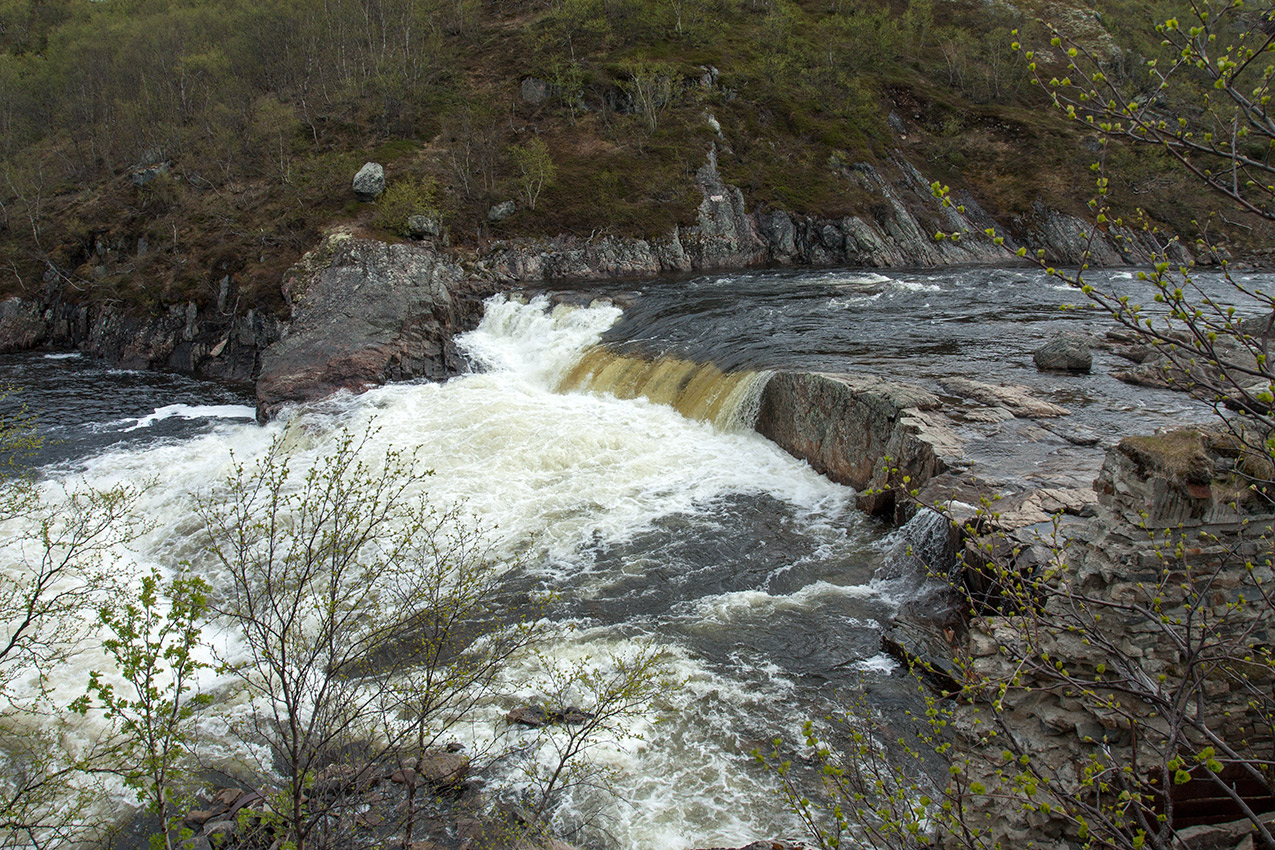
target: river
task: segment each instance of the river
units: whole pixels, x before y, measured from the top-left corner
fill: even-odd
[[[1016,437],[1027,421],[970,427],[969,454],[1005,478],[1064,468],[1089,478],[1117,436],[1207,416],[1207,409],[1179,394],[1121,384],[1109,374],[1121,361],[1098,350],[1091,376],[1037,373],[1030,355],[1044,340],[1061,331],[1101,332],[1110,321],[1093,310],[1059,308],[1080,298],[1035,270],[972,269],[879,274],[850,271],[760,272],[669,281],[563,286],[490,301],[480,327],[459,340],[473,370],[444,384],[406,383],[335,397],[258,426],[244,391],[181,377],[114,370],[74,355],[31,353],[0,358],[0,374],[39,415],[48,444],[37,459],[50,483],[144,484],[138,508],[155,526],[122,556],[141,569],[195,560],[192,498],[229,474],[233,460],[252,463],[282,434],[302,467],[317,460],[340,428],[371,434],[371,452],[407,447],[435,474],[420,483],[438,505],[459,504],[485,527],[498,554],[524,559],[507,581],[553,589],[559,596],[546,615],[558,631],[551,653],[605,665],[608,654],[642,637],[668,651],[671,675],[683,684],[658,700],[640,739],[627,740],[599,756],[619,769],[614,798],[581,791],[557,815],[581,844],[625,850],[728,846],[801,833],[748,753],[860,693],[888,721],[915,704],[916,689],[880,649],[882,623],[919,592],[916,576],[899,575],[899,534],[855,511],[853,491],[824,479],[752,431],[748,417],[767,370],[787,368],[872,372],[935,387],[951,374],[1022,385],[1072,410],[1071,425],[1100,435],[1098,446]],[[101,660],[87,651],[62,668],[55,683],[70,697]],[[1110,286],[1137,287],[1129,272],[1107,272]]]

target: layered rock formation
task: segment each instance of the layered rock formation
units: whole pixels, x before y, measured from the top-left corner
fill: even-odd
[[[54,288],[45,299],[12,298],[0,303],[0,353],[46,346],[78,350],[126,368],[172,370],[230,382],[250,382],[259,371],[262,351],[281,336],[285,325],[277,317],[252,310],[238,315],[225,306],[224,292],[230,287],[229,279],[223,282],[220,307],[201,311],[194,302],[172,305],[163,312],[150,315],[120,308],[113,304],[82,304],[65,301]]]
[[[846,167],[846,176],[879,201],[867,216],[826,219],[764,208],[749,209],[741,191],[723,180],[713,148],[693,179],[701,198],[694,222],[653,240],[616,237],[516,239],[456,250],[360,243],[359,255],[377,260],[342,263],[339,312],[305,304],[283,318],[235,310],[232,277],[222,278],[216,305],[179,304],[150,315],[137,305],[83,303],[63,296],[60,271],[50,268],[43,297],[12,299],[0,305],[0,351],[46,346],[78,349],[129,367],[170,369],[230,380],[252,380],[261,369],[263,351],[286,334],[290,322],[298,322],[298,339],[271,355],[275,363],[327,329],[339,333],[347,325],[361,330],[340,336],[330,366],[310,365],[316,387],[354,387],[377,381],[450,374],[445,341],[434,337],[434,329],[465,328],[465,321],[438,300],[439,292],[425,297],[427,277],[470,292],[492,291],[495,286],[563,279],[634,277],[780,264],[887,267],[1006,262],[1020,243],[1056,262],[1074,261],[1082,232],[1100,263],[1142,262],[1167,246],[1150,243],[1147,235],[1114,231],[1089,238],[1084,223],[1041,206],[1026,217],[998,224],[966,193],[955,191],[953,206],[938,205],[923,174],[899,156],[885,172],[865,162]],[[270,376],[263,392],[263,410],[321,395],[318,389],[294,392]],[[369,346],[388,355],[395,365],[369,365],[382,354],[356,355],[354,339],[364,332]],[[1000,247],[983,231],[998,226],[1006,242]],[[315,342],[304,356],[326,358],[322,345]],[[330,236],[309,257],[330,251]],[[958,233],[961,238],[936,240],[937,232]],[[409,266],[400,272],[390,267],[400,260]],[[419,353],[411,349],[416,340],[426,345]],[[358,274],[366,274],[366,285],[355,282]],[[429,330],[408,330],[413,323]]]
[[[962,750],[971,755],[961,778],[967,819],[990,827],[989,840],[1008,846],[1071,847],[1082,843],[1077,813],[1097,827],[1123,810],[1129,830],[1147,829],[1131,803],[1105,798],[1094,776],[1113,794],[1122,787],[1140,795],[1151,824],[1160,813],[1190,846],[1235,847],[1255,829],[1244,817],[1245,804],[1258,813],[1272,809],[1271,783],[1246,773],[1242,763],[1270,752],[1275,742],[1269,719],[1275,668],[1254,651],[1275,639],[1269,601],[1261,587],[1275,578],[1270,555],[1275,509],[1261,482],[1272,477],[1265,454],[1246,449],[1230,434],[1188,429],[1154,436],[1125,438],[1109,454],[1094,487],[1097,495],[1093,519],[1069,527],[1061,540],[1045,545],[1046,560],[1026,558],[1018,545],[961,563],[984,608],[966,623],[965,638],[948,644],[928,636],[913,644],[916,658],[948,654],[938,665],[950,689],[961,689],[965,697],[951,709]],[[1026,809],[1012,804],[1028,782],[1038,791]]]
[[[836,375],[817,373],[789,372],[774,374],[763,391],[755,430],[832,480],[859,489],[858,506],[869,513],[901,518],[909,508],[897,497],[900,486],[911,489],[958,465],[962,444],[944,415],[935,412],[941,406],[938,398],[917,386],[870,376]]]

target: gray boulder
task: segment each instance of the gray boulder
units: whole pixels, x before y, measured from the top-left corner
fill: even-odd
[[[527,77],[522,80],[520,88],[521,99],[526,103],[533,105],[541,104],[554,94],[553,86],[544,80],[533,77]]]
[[[462,364],[451,340],[454,334],[475,327],[481,315],[481,297],[491,290],[479,288],[456,263],[421,244],[389,244],[356,238],[339,230],[327,236],[322,243],[285,274],[283,293],[293,312],[290,334],[265,350],[257,383],[258,416],[263,419],[273,416],[285,403],[317,400],[343,389],[358,391],[390,381],[423,377],[440,381],[458,373]]]
[[[1040,371],[1053,371],[1087,373],[1092,369],[1092,356],[1088,342],[1083,339],[1067,336],[1061,336],[1049,341],[1034,352],[1034,362]]]
[[[130,174],[132,185],[139,188],[145,186],[161,176],[169,174],[172,166],[168,161],[143,166],[133,169]]]
[[[361,201],[375,201],[385,190],[385,176],[383,166],[374,162],[366,162],[353,178],[352,187],[357,198]]]
[[[511,200],[507,200],[491,207],[488,212],[487,219],[491,222],[498,222],[512,216],[516,210],[515,202]]]
[[[416,214],[408,217],[407,222],[408,235],[415,239],[438,238],[442,235],[442,228],[440,222],[436,219],[426,215]]]

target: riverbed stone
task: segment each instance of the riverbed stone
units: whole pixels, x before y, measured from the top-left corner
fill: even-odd
[[[1053,371],[1083,373],[1088,373],[1092,367],[1092,355],[1087,340],[1073,336],[1061,336],[1047,342],[1034,352],[1033,358],[1037,368],[1043,371]]]
[[[944,389],[951,393],[991,407],[1001,407],[1007,409],[1016,416],[1028,418],[1057,417],[1069,415],[1070,411],[1064,407],[1036,398],[1029,388],[1015,385],[996,385],[961,377],[953,376],[942,379],[940,382]]]

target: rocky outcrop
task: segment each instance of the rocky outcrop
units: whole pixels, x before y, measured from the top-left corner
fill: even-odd
[[[82,304],[65,301],[55,293],[43,302],[14,298],[0,303],[0,351],[18,351],[43,346],[76,349],[126,368],[172,370],[230,382],[248,382],[256,376],[261,352],[282,335],[282,325],[275,317],[251,310],[241,315],[229,315],[219,310],[200,310],[193,302],[171,305],[162,313],[147,315],[129,311],[116,304]]]
[[[335,231],[286,274],[283,289],[292,311],[289,333],[265,351],[257,384],[258,411],[262,419],[275,414],[283,404],[316,400],[342,389],[358,390],[389,381],[423,377],[440,380],[458,373],[461,364],[452,342],[453,334],[476,326],[481,313],[481,299],[492,290],[474,283],[453,259],[421,244],[391,244],[356,238],[346,231]]]
[[[756,220],[747,213],[742,192],[737,187],[726,184],[719,173],[715,143],[709,153],[707,162],[696,171],[695,185],[702,197],[697,212],[697,226],[685,229],[680,239],[694,269],[740,268],[759,264],[766,259],[766,246],[758,233]]]
[[[0,353],[7,353],[34,348],[47,339],[49,331],[48,323],[44,318],[39,304],[27,299],[12,297],[0,303]]]
[[[837,375],[817,373],[785,372],[774,374],[763,391],[755,430],[832,480],[860,489],[858,505],[869,513],[901,518],[909,511],[903,500],[896,499],[898,487],[913,489],[959,463],[961,444],[945,417],[938,413],[939,399],[917,386],[868,376]]]
[[[1005,263],[1017,245],[1042,250],[1048,261],[1075,259],[1075,242],[1085,232],[1084,223],[1040,206],[1028,217],[997,223],[966,190],[950,191],[951,206],[937,204],[925,176],[900,156],[880,167],[861,162],[843,169],[843,175],[874,199],[870,213],[844,218],[819,218],[766,208],[749,209],[741,191],[723,180],[714,147],[694,177],[701,198],[695,221],[654,238],[595,237],[516,238],[453,252],[439,223],[421,219],[413,224],[412,237],[442,244],[425,248],[456,284],[463,278],[475,292],[503,285],[561,279],[622,278],[761,265],[935,266],[948,264]],[[43,298],[14,301],[0,309],[0,344],[9,350],[51,345],[76,349],[132,367],[165,368],[232,380],[251,380],[261,368],[261,353],[306,311],[281,319],[256,312],[238,313],[227,295],[232,279],[223,277],[216,306],[169,305],[152,315],[108,305],[82,306],[56,292],[60,275],[51,269],[50,292]],[[1145,261],[1154,250],[1185,255],[1171,245],[1154,245],[1146,234],[1111,231],[1094,235],[1098,261]],[[387,377],[417,375],[423,366],[373,368],[355,358],[347,380],[328,380],[330,386],[358,386]],[[367,163],[353,187],[365,199],[384,189],[384,168],[379,182],[374,163]],[[267,409],[293,394],[266,386]],[[391,360],[403,362],[416,358],[407,345]],[[356,300],[376,291],[376,285],[347,293]],[[396,245],[385,256],[415,256]],[[998,227],[1002,246],[983,232]],[[385,306],[386,318],[409,305]],[[317,324],[305,329],[307,338],[315,338]],[[436,364],[424,372],[446,375]],[[935,238],[940,232],[957,234],[955,238]],[[421,355],[430,361],[438,356],[432,350]]]
[[[1269,811],[1275,796],[1240,767],[1243,758],[1272,751],[1275,733],[1257,718],[1268,712],[1275,671],[1252,658],[1275,637],[1268,599],[1260,588],[1275,578],[1268,555],[1275,514],[1267,487],[1273,471],[1265,453],[1248,451],[1233,433],[1192,428],[1149,436],[1126,438],[1108,453],[1089,505],[1070,505],[1070,495],[1040,492],[1016,504],[1004,504],[978,522],[1026,528],[1060,509],[1089,516],[1056,532],[1036,526],[1034,556],[1028,534],[1016,540],[991,530],[957,562],[979,608],[970,619],[942,628],[903,627],[891,633],[911,660],[925,662],[929,680],[942,691],[962,690],[951,720],[965,754],[963,787],[988,789],[962,798],[968,821],[990,826],[989,843],[1064,848],[1084,843],[1065,800],[1097,802],[1087,773],[1137,764],[1139,773],[1126,778],[1161,812],[1180,836],[1231,849],[1254,830],[1233,795],[1246,798],[1257,812]],[[1007,751],[1039,792],[1029,808],[1006,804]],[[1182,768],[1164,767],[1182,753]],[[1156,784],[1167,768],[1172,782]],[[1199,764],[1218,755],[1207,771]],[[1025,578],[1044,584],[1018,585]]]

